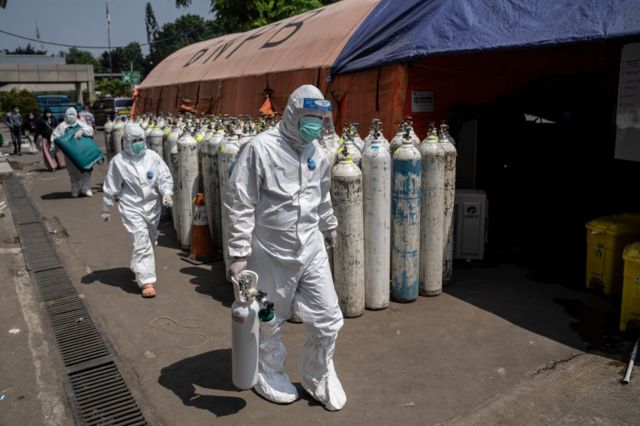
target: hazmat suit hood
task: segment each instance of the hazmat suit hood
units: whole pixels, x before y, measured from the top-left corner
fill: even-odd
[[[136,154],[132,151],[132,146],[134,142],[145,141],[145,132],[143,128],[137,123],[133,122],[127,122],[124,127],[124,131],[122,139],[123,151],[128,155],[132,157],[140,157],[144,155],[144,150]]]
[[[321,91],[313,85],[303,85],[296,89],[291,95],[284,111],[282,119],[278,125],[278,127],[285,140],[298,152],[302,152],[309,143],[302,138],[299,128],[300,120],[303,116],[308,115],[318,116],[324,120],[331,120],[332,118],[330,102],[326,102],[328,106],[321,109],[309,108],[310,105],[304,101],[309,99],[320,100],[325,100]]]
[[[64,121],[70,126],[72,126],[76,124],[78,115],[76,109],[72,107],[69,107],[66,111]]]

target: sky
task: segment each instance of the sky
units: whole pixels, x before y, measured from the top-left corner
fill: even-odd
[[[105,0],[8,0],[6,9],[0,9],[0,29],[17,34],[35,38],[37,21],[41,40],[80,45],[107,46],[107,32]],[[147,2],[151,3],[159,26],[165,23],[174,21],[178,17],[185,14],[196,14],[211,19],[210,9],[210,0],[194,0],[189,8],[175,8],[175,0],[108,0],[111,17],[111,47],[123,46],[134,41],[146,44],[145,15],[145,7]],[[0,33],[0,50],[26,46],[29,42]],[[56,54],[61,50],[68,50],[64,47],[43,45],[48,54]],[[101,54],[103,50],[91,49],[95,57]],[[148,53],[148,48],[143,46],[143,52]]]

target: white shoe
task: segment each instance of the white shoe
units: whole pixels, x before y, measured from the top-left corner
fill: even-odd
[[[345,405],[347,400],[346,395],[332,364],[331,364],[327,373],[316,384],[315,380],[310,380],[303,377],[301,383],[304,389],[315,399],[324,405],[327,410],[332,411],[340,411]]]
[[[74,198],[77,198],[79,195],[79,191],[72,190],[71,192],[71,196]]]
[[[282,404],[288,404],[298,400],[298,394],[296,388],[290,381],[286,373],[279,373],[270,377],[268,381],[263,374],[259,373],[257,382],[253,389],[261,396],[272,402]]]
[[[83,194],[88,197],[92,197],[93,195],[92,191],[91,190],[91,189],[88,190]]]

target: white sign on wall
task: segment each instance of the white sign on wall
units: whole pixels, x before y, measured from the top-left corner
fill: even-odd
[[[411,94],[412,98],[411,109],[412,112],[434,112],[434,93],[430,91],[412,91]]]
[[[617,159],[633,161],[640,161],[640,43],[626,44],[622,50],[621,58],[616,123],[616,144],[614,157]]]

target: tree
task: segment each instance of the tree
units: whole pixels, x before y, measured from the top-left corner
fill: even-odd
[[[131,90],[129,86],[125,84],[120,79],[116,79],[110,80],[104,79],[96,82],[96,91],[100,93],[102,97],[103,96],[122,97],[127,97],[131,96]]]
[[[19,55],[46,55],[48,51],[44,50],[38,50],[34,48],[29,42],[26,47],[19,47],[12,51],[7,50],[9,49],[4,49],[4,52],[8,54]]]
[[[335,3],[337,0],[210,0],[211,7],[211,11],[216,17],[215,21],[225,33],[229,33],[245,31],[255,28],[311,10],[328,4]],[[185,7],[190,5],[193,0],[176,0],[176,7]]]
[[[173,22],[164,24],[154,39],[162,41],[150,45],[149,65],[154,66],[161,62],[163,59],[181,48],[194,43],[216,37],[222,34],[217,24],[213,21],[204,19],[200,16],[191,14],[187,14],[178,18]]]
[[[84,64],[93,65],[94,69],[94,72],[104,72],[105,70],[101,63],[94,57],[92,53],[88,51],[84,51],[77,48],[70,48],[68,53],[66,55],[66,64]]]
[[[148,60],[143,54],[139,44],[137,42],[133,42],[124,47],[119,47],[112,49],[111,54],[113,67],[113,71],[117,73],[123,70],[130,70],[131,67],[136,70],[144,73],[148,68]],[[100,57],[100,63],[104,69],[109,69],[109,54],[106,50]]]
[[[27,116],[31,112],[38,116],[40,112],[36,96],[26,90],[17,91],[16,89],[13,89],[8,92],[0,93],[0,112],[3,117],[14,106],[18,107],[23,117]]]
[[[157,36],[159,29],[151,4],[149,1],[146,5],[145,23],[147,39],[147,42],[150,43],[157,38]]]

